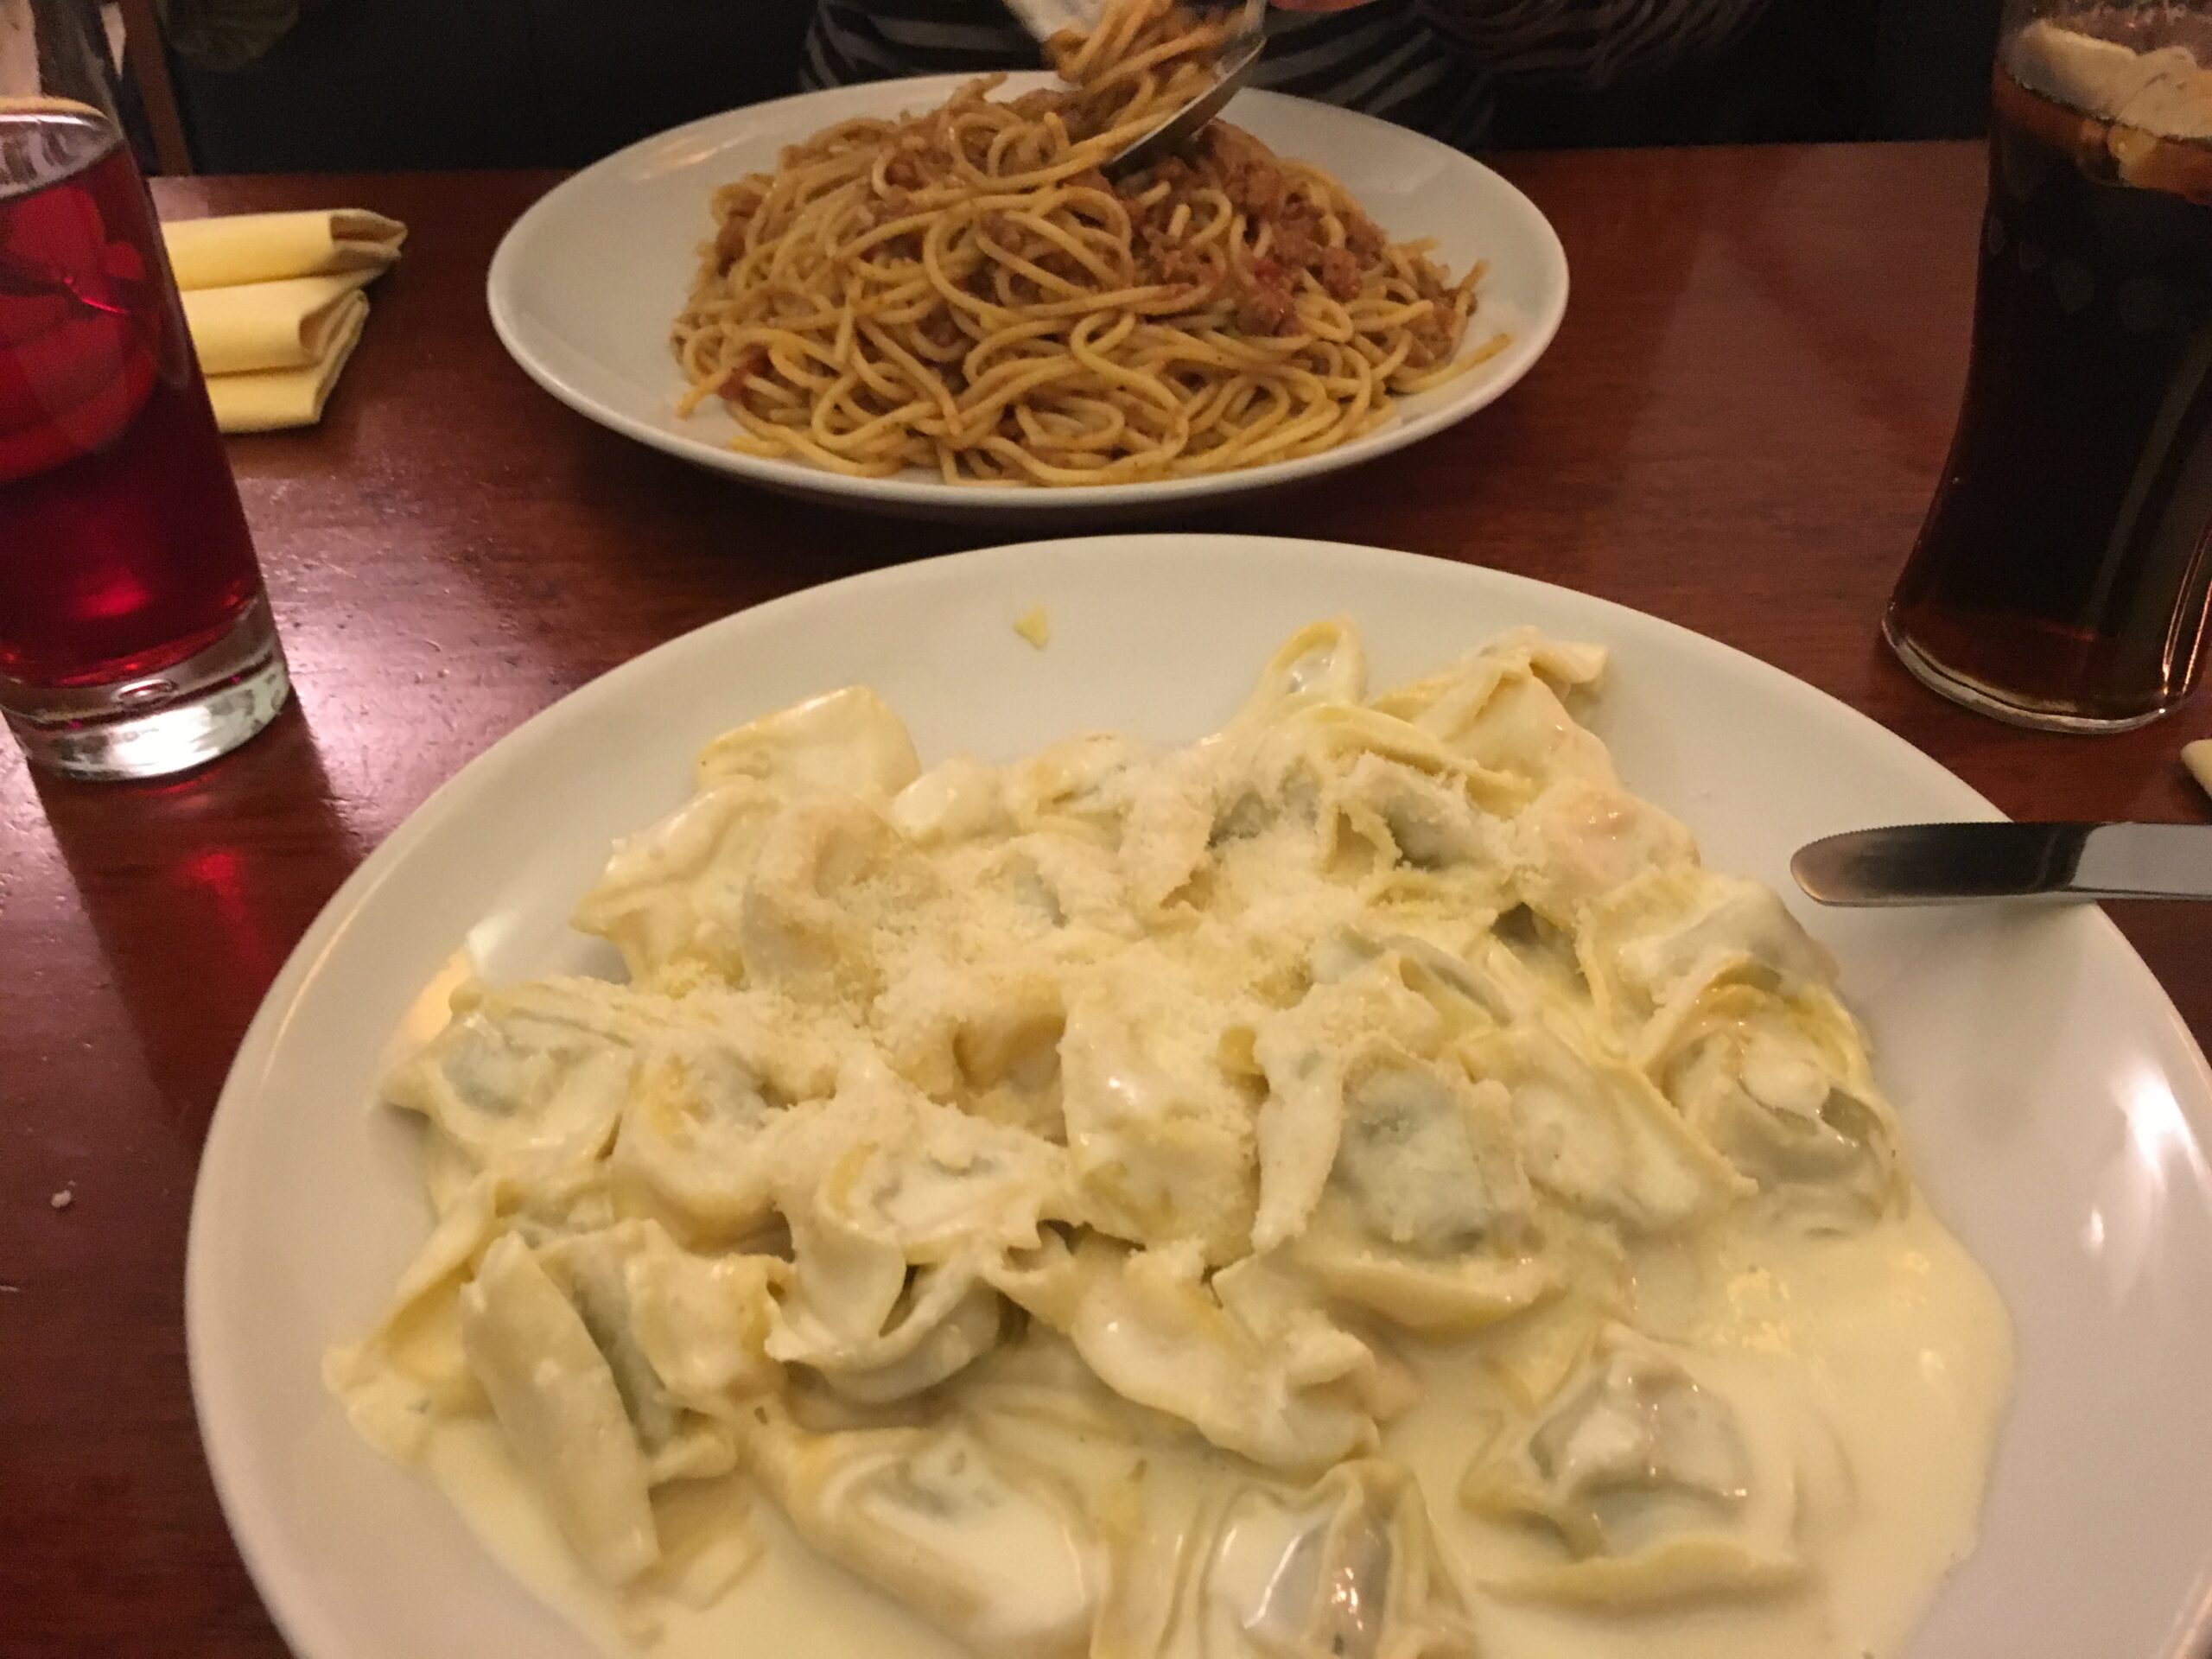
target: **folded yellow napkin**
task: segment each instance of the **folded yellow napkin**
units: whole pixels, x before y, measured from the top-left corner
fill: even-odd
[[[326,359],[333,342],[349,331],[357,335],[369,304],[361,289],[378,272],[364,270],[336,275],[302,277],[187,291],[181,297],[187,322],[204,374],[212,377],[243,372],[302,368]]]
[[[207,374],[206,382],[219,428],[224,433],[257,432],[311,425],[319,421],[332,389],[359,340],[370,307],[357,290],[348,296],[354,303],[340,308],[321,345],[320,355],[297,366],[251,372]]]
[[[407,232],[401,223],[360,209],[240,215],[166,223],[162,232],[182,295],[184,312],[219,427],[226,432],[262,431],[315,423],[364,328],[369,304],[363,289],[397,260]]]
[[[397,261],[407,231],[402,223],[361,209],[245,214],[165,223],[163,237],[179,288],[188,290],[356,271],[379,272]]]

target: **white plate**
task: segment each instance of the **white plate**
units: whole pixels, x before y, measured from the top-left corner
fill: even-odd
[[[868,84],[811,93],[717,115],[641,142],[574,175],[531,207],[507,232],[491,264],[486,292],[494,327],[511,354],[539,385],[592,420],[671,454],[787,493],[844,505],[914,515],[1036,524],[1046,515],[1098,515],[1249,493],[1349,467],[1413,442],[1484,407],[1527,372],[1556,333],[1567,298],[1567,260],[1553,228],[1526,196],[1482,164],[1426,137],[1362,114],[1255,89],[1237,95],[1227,114],[1281,154],[1329,168],[1395,239],[1435,238],[1440,258],[1455,272],[1489,259],[1470,345],[1503,327],[1514,339],[1500,354],[1442,388],[1401,401],[1398,422],[1321,454],[1211,477],[1071,489],[960,487],[918,469],[888,479],[850,479],[796,461],[739,454],[725,447],[737,423],[712,402],[685,420],[674,412],[685,383],[669,347],[669,327],[687,298],[701,244],[711,237],[711,191],[749,172],[772,169],[780,149],[842,119],[930,109],[970,78],[954,75]],[[1042,73],[1010,76],[1008,91],[1052,81]]]
[[[422,986],[466,939],[496,979],[602,963],[564,921],[613,839],[683,799],[694,748],[721,728],[842,682],[871,683],[908,719],[926,761],[963,747],[1001,760],[1089,727],[1188,739],[1224,718],[1279,640],[1310,619],[1347,612],[1367,631],[1378,682],[1439,664],[1491,632],[1521,621],[1611,646],[1617,668],[1598,721],[1632,787],[1680,813],[1700,835],[1709,862],[1783,887],[1789,850],[1816,835],[1880,821],[1992,816],[1980,796],[1877,725],[1775,670],[1665,623],[1564,590],[1472,568],[1376,550],[1262,538],[1145,536],[1007,548],[878,571],[740,613],[664,646],[572,695],[490,749],[430,800],[343,886],[291,957],[246,1036],[207,1138],[193,1217],[187,1287],[189,1353],[201,1428],[226,1510],[262,1593],[302,1659],[575,1658],[587,1649],[490,1560],[435,1489],[359,1443],[316,1377],[323,1346],[365,1330],[429,1225],[407,1131],[369,1103],[379,1051]],[[1798,904],[1807,923],[1837,950],[1931,1198],[1997,1281],[2018,1324],[2018,1396],[2000,1446],[1981,1549],[1950,1582],[1909,1651],[1920,1659],[2183,1659],[2212,1622],[2212,1442],[2204,1401],[2212,1343],[2212,1185],[2201,1141],[2212,1119],[2212,1075],[2148,971],[2094,909],[1821,913]],[[1008,625],[1035,603],[1050,607],[1052,645],[1034,652]]]

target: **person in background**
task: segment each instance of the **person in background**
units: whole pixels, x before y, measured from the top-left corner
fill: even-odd
[[[162,0],[163,42],[195,164],[203,171],[329,171],[582,164],[683,120],[811,87],[914,73],[1037,67],[1038,51],[996,0]],[[1983,130],[1999,0],[1371,0],[1333,12],[1275,11],[1263,84],[1353,105],[1462,146],[1521,147],[1969,137]]]
[[[1769,0],[1275,0],[1268,22],[1268,48],[1251,84],[1363,111],[1463,148],[1497,139],[1501,95],[1552,88],[1568,101],[1618,89],[1671,84],[1695,100],[1711,96],[1700,73],[1740,45]],[[1036,67],[1038,46],[999,0],[817,0],[801,65],[802,83],[810,89],[905,75]]]

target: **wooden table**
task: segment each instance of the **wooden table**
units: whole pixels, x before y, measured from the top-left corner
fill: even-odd
[[[182,181],[158,193],[169,213],[361,204],[412,225],[405,263],[378,288],[367,336],[319,430],[238,441],[232,449],[299,690],[295,707],[251,747],[192,778],[137,787],[34,781],[11,751],[0,762],[0,1649],[10,1656],[278,1656],[282,1651],[227,1537],[199,1452],[182,1352],[181,1273],[194,1160],[233,1046],[285,954],[346,873],[461,762],[555,698],[644,649],[732,611],[831,576],[983,542],[989,533],[843,515],[760,493],[613,437],[542,395],[500,352],[485,315],[482,278],[495,241],[550,175],[466,175]],[[1449,556],[1557,582],[1660,614],[1776,663],[1872,715],[2020,817],[2195,818],[2202,810],[2176,762],[2180,742],[2212,729],[2207,702],[2137,734],[2089,740],[2028,734],[1965,715],[1916,687],[1877,643],[1876,618],[1941,465],[1962,375],[1983,162],[1974,145],[1522,156],[1503,165],[1557,224],[1574,270],[1574,298],[1558,343],[1519,389],[1460,428],[1341,480],[1173,525],[1315,535]],[[2119,917],[2202,1039],[2212,1033],[2212,915],[2137,906]]]

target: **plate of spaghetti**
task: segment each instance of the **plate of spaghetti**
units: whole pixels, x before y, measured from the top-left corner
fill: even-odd
[[[1389,123],[1281,95],[1248,90],[1178,155],[1109,178],[1111,157],[1176,109],[1204,79],[1221,29],[1157,0],[1116,0],[1091,34],[1055,39],[1050,73],[913,79],[817,92],[708,118],[634,146],[571,178],[522,216],[493,260],[489,305],[503,343],[538,384],[590,418],[669,453],[787,492],[887,511],[961,518],[1141,508],[1272,486],[1356,464],[1423,438],[1487,405],[1527,372],[1556,331],[1568,289],[1564,251],[1542,213],[1510,183],[1468,156]]]

